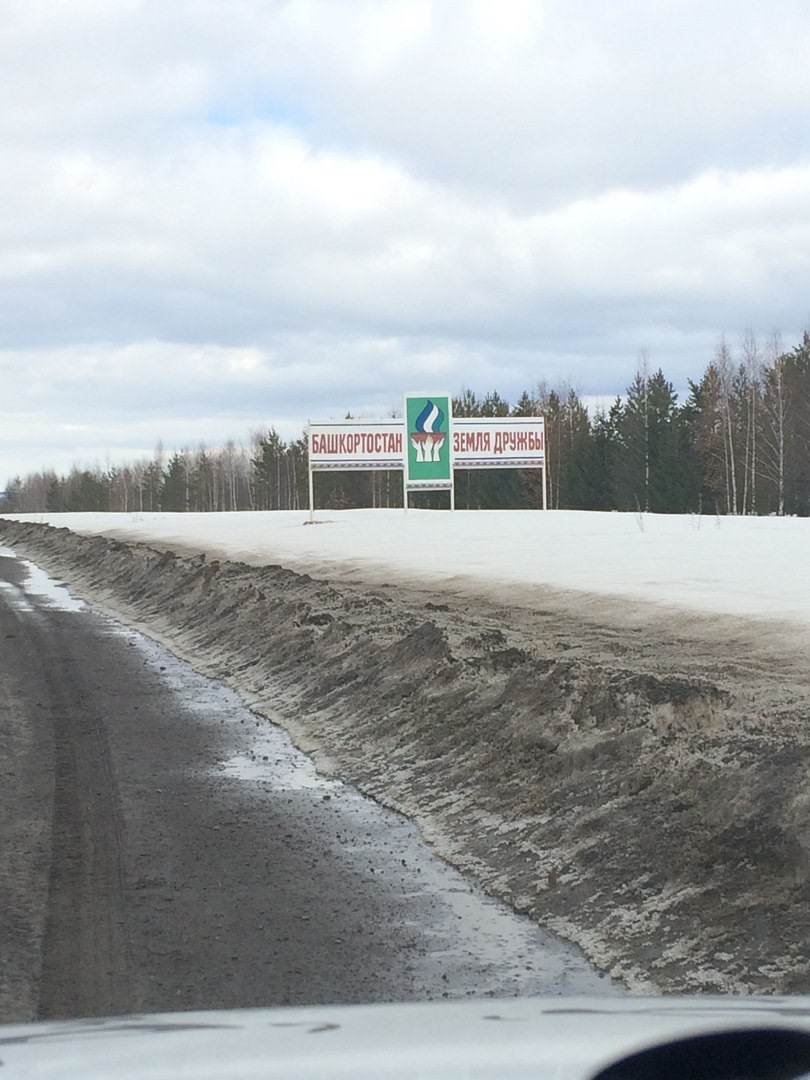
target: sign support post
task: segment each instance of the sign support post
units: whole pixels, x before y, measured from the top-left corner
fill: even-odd
[[[544,446],[542,469],[542,507],[544,511],[548,509],[547,503],[548,491],[548,479],[547,475],[548,469],[548,458],[547,447]]]
[[[309,504],[309,523],[314,524],[314,474],[312,460],[312,426],[311,421],[308,424],[308,455],[308,482]]]

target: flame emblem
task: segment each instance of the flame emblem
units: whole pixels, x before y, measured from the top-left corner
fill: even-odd
[[[446,433],[439,430],[445,419],[445,413],[429,399],[422,410],[415,419],[415,431],[410,433],[411,443],[416,453],[416,462],[438,462],[440,458],[440,452],[446,440]]]

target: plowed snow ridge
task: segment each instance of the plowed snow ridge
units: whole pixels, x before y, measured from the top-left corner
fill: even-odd
[[[161,639],[203,671],[236,687],[251,707],[285,726],[317,763],[412,817],[447,859],[475,874],[488,889],[580,945],[596,963],[639,991],[810,992],[810,951],[806,943],[810,838],[807,720],[810,699],[804,630],[797,624],[717,617],[538,587],[524,595],[493,592],[472,604],[468,584],[409,586],[332,581],[277,566],[251,566],[28,524],[2,521],[0,539],[67,581],[73,591]]]

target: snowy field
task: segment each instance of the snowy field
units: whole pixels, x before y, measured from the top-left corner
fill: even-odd
[[[309,526],[306,512],[271,512],[204,514],[82,514],[18,515],[17,519],[44,522],[79,532],[121,537],[257,564],[274,563],[319,573],[373,580],[405,578],[454,584],[485,582],[511,585],[545,585],[656,602],[706,612],[768,617],[810,623],[810,519],[599,513],[568,511],[439,511],[359,510],[317,513],[315,525]]]

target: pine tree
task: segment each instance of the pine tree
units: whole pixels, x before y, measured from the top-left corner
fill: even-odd
[[[645,511],[649,509],[649,428],[648,405],[648,378],[645,370],[639,369],[627,390],[618,423],[619,444],[621,449],[615,460],[616,470],[614,481],[618,509]]]
[[[789,356],[789,391],[792,402],[792,422],[790,436],[791,462],[791,489],[790,512],[803,516],[810,516],[810,333],[805,331],[802,342],[792,350]]]
[[[684,421],[690,432],[689,443],[698,463],[700,478],[698,489],[698,509],[721,513],[727,510],[728,503],[725,441],[721,408],[721,389],[719,375],[715,364],[710,362],[699,383],[689,382],[690,394],[685,407]]]
[[[190,468],[185,452],[181,453],[175,452],[172,456],[167,467],[163,480],[160,497],[161,510],[172,512],[183,512],[188,511],[190,503],[190,487],[189,480]]]
[[[686,500],[682,438],[677,399],[672,383],[665,379],[660,368],[648,381],[647,407],[648,439],[648,508],[654,512],[680,512],[684,510]]]
[[[584,508],[594,510],[607,510],[615,508],[616,502],[614,483],[617,467],[617,457],[620,452],[619,423],[622,407],[620,398],[616,398],[607,413],[601,409],[596,412],[591,427],[587,458],[587,493]]]
[[[772,335],[769,345],[769,355],[770,365],[763,368],[763,397],[761,413],[761,459],[763,475],[766,486],[766,510],[780,516],[785,515],[790,453],[790,433],[793,423],[793,411],[790,393],[790,381],[789,358],[781,352],[781,345],[777,335]]]

